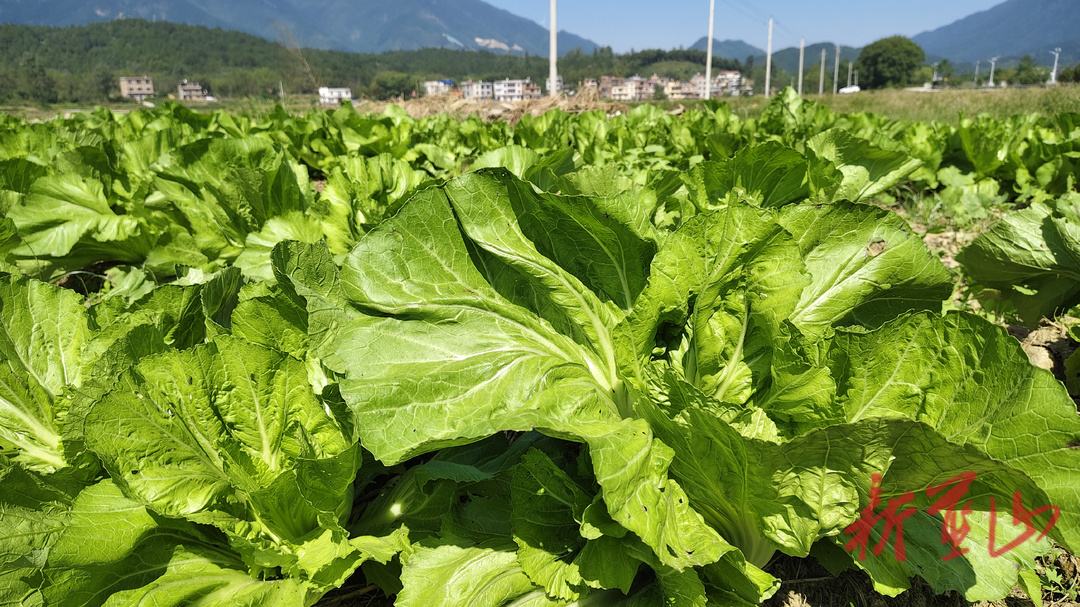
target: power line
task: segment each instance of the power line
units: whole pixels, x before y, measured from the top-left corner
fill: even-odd
[[[762,22],[774,17],[770,13],[744,0],[730,0],[729,5],[736,5],[743,10],[744,15],[748,16]],[[801,36],[786,26],[786,22],[781,20],[774,20],[775,27],[794,38]]]
[[[729,0],[728,5],[736,5],[744,11],[744,14],[750,13],[753,18],[763,20],[768,18],[769,14],[745,0]]]

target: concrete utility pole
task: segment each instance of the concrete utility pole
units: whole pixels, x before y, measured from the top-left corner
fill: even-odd
[[[707,48],[705,80],[703,98],[707,99],[711,98],[711,72],[714,26],[715,0],[710,0]]]
[[[978,84],[978,79],[979,71],[981,63],[981,60],[978,60],[975,69],[975,73],[974,84],[977,88]]]
[[[853,65],[851,62],[849,62],[848,69],[847,86],[849,87],[852,85]]]
[[[798,94],[801,98],[803,91],[803,78],[804,66],[805,44],[805,40],[803,37],[800,41],[800,53],[798,75]]]
[[[835,59],[834,70],[834,82],[833,95],[837,94],[838,90],[838,78],[840,62],[840,57],[841,49],[840,45],[836,45]]]
[[[996,63],[1000,57],[994,57],[990,59],[991,65],[991,69],[989,79],[988,86],[992,88],[995,86],[994,79],[994,74],[996,66]]]
[[[767,99],[770,95],[771,77],[771,60],[772,48],[773,26],[773,18],[770,16],[768,26],[768,38],[767,45],[766,66],[765,89],[765,96]]]
[[[1061,48],[1059,47],[1052,51],[1048,51],[1055,56],[1055,60],[1053,68],[1051,73],[1050,84],[1055,86],[1058,67],[1059,57],[1061,53]]]
[[[557,67],[557,0],[550,0],[550,41],[549,74],[549,96],[558,96]]]
[[[821,52],[821,62],[819,81],[819,90],[818,92],[819,96],[824,94],[825,65],[827,57],[827,49],[823,48]]]

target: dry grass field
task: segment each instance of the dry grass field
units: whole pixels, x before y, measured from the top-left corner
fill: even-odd
[[[865,91],[852,95],[808,95],[807,99],[827,105],[836,112],[870,112],[901,120],[957,123],[961,115],[970,116],[985,113],[999,119],[1012,115],[1036,112],[1045,115],[1067,112],[1080,112],[1080,86],[1065,85],[1052,88],[1037,87],[1033,88]],[[469,102],[450,96],[391,102],[361,101],[356,108],[361,112],[380,112],[391,103],[402,105],[415,119],[445,112],[458,117],[474,114],[489,120],[516,120],[525,113],[538,114],[556,106],[572,112],[600,109],[613,113],[627,108],[625,104],[601,100],[594,97],[570,97],[557,100],[545,99],[517,103],[487,102]],[[197,111],[223,110],[256,116],[265,115],[274,110],[275,100],[247,98],[192,106]],[[0,111],[34,120],[47,120],[90,108],[53,106],[49,107],[0,107]],[[741,118],[755,118],[770,102],[762,96],[724,99]],[[315,108],[316,100],[313,96],[297,95],[287,98],[286,108],[290,113],[303,114]],[[665,101],[657,103],[669,111],[692,107],[699,102],[679,102]],[[130,111],[139,107],[133,103],[117,103],[110,106],[114,111]]]

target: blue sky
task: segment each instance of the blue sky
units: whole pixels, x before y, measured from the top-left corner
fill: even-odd
[[[1001,4],[1001,0],[716,0],[715,37],[720,40],[738,38],[762,49],[766,47],[768,17],[776,18],[774,30],[774,50],[798,45],[800,37],[806,37],[807,44],[829,41],[858,47],[887,36],[898,34],[910,36],[951,23],[968,15]],[[611,47],[618,52],[647,48],[676,48],[680,45],[688,46],[707,34],[709,0],[559,0],[558,27]],[[484,0],[489,3],[547,26],[549,0]]]

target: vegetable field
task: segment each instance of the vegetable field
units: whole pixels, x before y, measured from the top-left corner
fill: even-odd
[[[348,107],[298,116],[280,111],[259,119],[224,113],[198,114],[174,104],[120,116],[104,110],[38,124],[0,117],[0,605],[308,606],[342,585],[370,588],[400,606],[756,605],[781,589],[776,557],[811,558],[834,574],[854,568],[882,595],[899,595],[917,579],[970,601],[998,600],[1018,587],[1037,600],[1049,580],[1043,554],[1080,550],[1080,418],[1069,390],[1080,395],[1080,354],[1062,360],[1053,372],[1034,366],[1005,325],[1072,324],[1080,298],[1080,114],[964,117],[957,125],[896,121],[865,113],[837,114],[786,91],[757,119],[741,120],[724,105],[707,105],[675,115],[645,104],[625,114],[549,112],[511,124],[437,116],[416,121],[394,106],[377,116]],[[919,207],[981,232],[948,268],[896,210]]]

